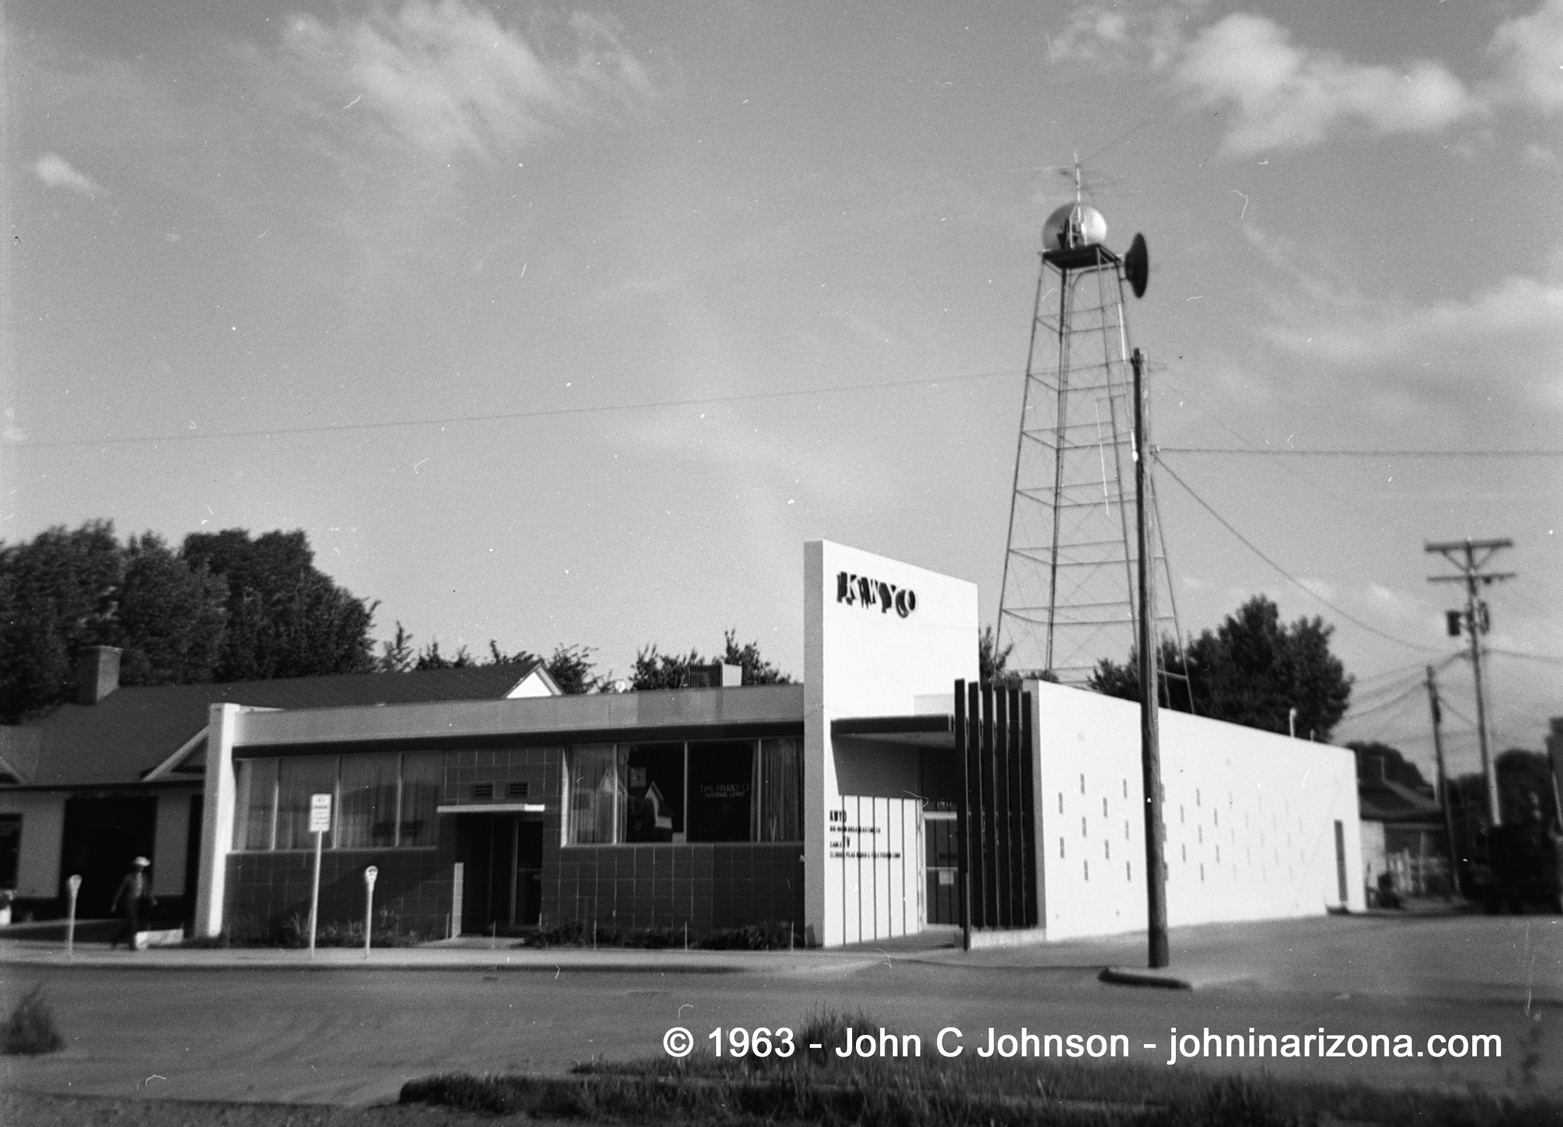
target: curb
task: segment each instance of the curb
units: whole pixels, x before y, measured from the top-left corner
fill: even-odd
[[[1128,968],[1117,966],[1108,966],[1103,969],[1098,976],[1099,981],[1111,984],[1181,990],[1193,990],[1192,983],[1167,971],[1142,968]]]

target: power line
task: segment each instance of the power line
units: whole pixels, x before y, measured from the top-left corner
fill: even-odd
[[[500,421],[780,399],[826,394],[834,394],[980,380],[1017,375],[1014,368],[955,376],[845,385],[707,397],[484,414],[291,427],[281,427],[236,431],[185,431],[159,435],[16,442],[4,443],[13,449],[79,447],[283,436]]]
[[[1386,701],[1358,711],[1351,711],[1342,720],[1355,720],[1397,706],[1425,689],[1425,684],[1418,682],[1408,686],[1396,696]]]
[[[1373,674],[1364,675],[1356,679],[1354,685],[1364,685],[1371,682],[1393,677],[1397,682],[1411,675],[1421,678],[1425,672],[1425,663],[1419,660],[1404,666],[1396,667]],[[1462,655],[1455,653],[1436,666],[1440,670],[1457,659]],[[1381,690],[1364,690],[1371,693]]]
[[[1348,621],[1375,635],[1403,646],[1426,653],[1442,653],[1442,650],[1396,637],[1366,623],[1320,596],[1283,568],[1249,540],[1205,501],[1165,463],[1160,463],[1169,475],[1202,507],[1235,537],[1271,567],[1298,588]]]
[[[1263,448],[1197,447],[1172,447],[1162,446],[1157,448],[1157,453],[1204,455],[1285,456],[1319,457],[1428,458],[1546,458],[1563,457],[1563,449],[1481,449],[1464,451],[1415,449],[1316,449],[1269,447]]]
[[[1503,649],[1488,647],[1485,651],[1490,654],[1496,654],[1504,656],[1553,664],[1563,665],[1563,657],[1547,655],[1533,654]]]

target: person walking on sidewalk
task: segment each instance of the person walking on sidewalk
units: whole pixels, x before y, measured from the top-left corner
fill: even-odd
[[[120,940],[124,939],[129,950],[135,950],[136,935],[140,928],[140,914],[144,903],[149,906],[156,906],[156,900],[151,891],[151,882],[146,872],[151,862],[144,856],[139,856],[134,859],[130,870],[123,879],[116,892],[110,907],[111,914],[120,909],[122,900],[125,923],[119,932],[111,939],[110,948],[114,949]]]

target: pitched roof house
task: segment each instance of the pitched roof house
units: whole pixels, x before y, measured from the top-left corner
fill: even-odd
[[[140,687],[118,686],[118,650],[88,646],[79,657],[77,698],[29,724],[0,728],[0,889],[14,889],[20,913],[53,914],[64,910],[64,882],[72,873],[83,877],[77,913],[84,917],[105,914],[113,891],[131,859],[140,854],[152,858],[153,889],[171,918],[181,918],[193,893],[209,710],[212,703],[229,702],[259,708],[293,709],[550,696],[560,692],[540,660],[403,673],[370,673],[257,681]]]

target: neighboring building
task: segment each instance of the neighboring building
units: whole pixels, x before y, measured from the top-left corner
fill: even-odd
[[[111,647],[87,647],[79,657],[77,699],[26,725],[0,727],[0,888],[15,889],[14,919],[29,913],[44,917],[63,914],[66,878],[82,875],[77,914],[84,918],[107,915],[112,895],[135,855],[152,858],[153,893],[159,898],[158,919],[188,919],[193,905],[202,818],[207,726],[211,704],[229,700],[252,708],[298,710],[351,705],[377,707],[415,701],[493,700],[558,694],[540,661],[407,673],[377,673],[218,684],[121,688],[118,683],[119,652]]]
[[[1563,716],[1549,718],[1549,731],[1545,737],[1545,745],[1551,770],[1554,803],[1560,822],[1563,823]]]
[[[1446,895],[1451,889],[1447,827],[1440,804],[1432,791],[1410,787],[1386,778],[1383,759],[1370,756],[1360,765],[1358,783],[1364,879],[1370,902],[1376,901],[1381,893],[1390,892],[1400,896]]]
[[[792,923],[806,941],[831,945],[887,938],[958,920],[965,874],[951,841],[952,815],[968,798],[981,813],[983,843],[970,874],[989,901],[981,917],[1039,939],[1129,931],[1145,927],[1144,849],[1137,705],[1051,684],[1029,682],[1030,711],[971,724],[953,689],[977,678],[977,590],[972,584],[854,549],[815,540],[804,546],[803,684],[713,687],[570,697],[291,708],[213,695],[204,754],[204,806],[196,928],[201,935],[269,928],[308,909],[316,842],[307,825],[313,795],[330,796],[332,829],[321,837],[321,921],[361,919],[366,865],[378,868],[374,903],[408,930],[438,936],[578,921],[697,931],[765,922]],[[1171,923],[1310,915],[1364,904],[1354,757],[1349,751],[1164,711],[1161,722]],[[957,720],[991,746],[1009,741],[997,776],[964,777]]]

